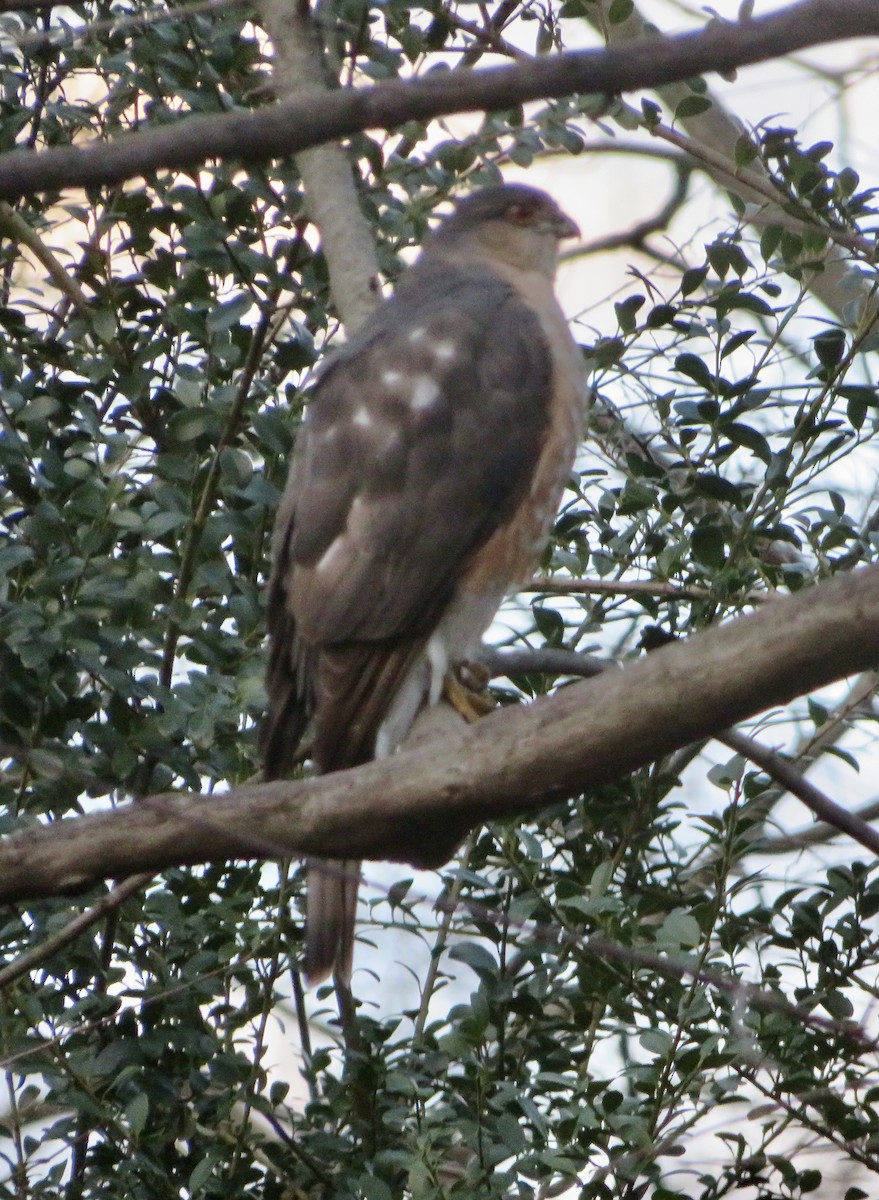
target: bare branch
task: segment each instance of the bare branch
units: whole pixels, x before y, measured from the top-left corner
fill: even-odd
[[[867,667],[879,660],[879,567],[870,567],[765,606],[757,612],[660,649],[620,671],[609,671],[528,705],[503,709],[436,742],[363,767],[308,780],[247,786],[225,796],[198,797],[172,793],[152,797],[124,810],[61,821],[19,834],[0,842],[0,900],[55,894],[82,888],[97,879],[188,863],[292,854],[398,860],[433,866],[446,860],[467,831],[482,821],[536,811],[543,805],[629,773],[686,744],[723,732],[733,724]]]
[[[481,649],[479,659],[494,677],[520,673],[538,673],[552,675],[564,675],[582,678],[592,678],[617,665],[613,660],[603,659],[573,650],[552,647],[511,649],[496,649],[486,646]]]
[[[229,158],[247,162],[263,162],[368,129],[391,129],[410,119],[421,120],[458,112],[505,109],[532,100],[565,96],[580,92],[613,94],[683,80],[705,71],[726,72],[819,44],[879,33],[879,9],[873,0],[803,0],[778,13],[736,23],[711,22],[703,31],[602,50],[579,51],[515,65],[462,72],[437,72],[422,80],[391,83],[288,101],[259,112],[188,116],[166,127],[121,135],[113,141],[39,151],[15,150],[0,157],[0,198],[13,199],[35,192],[73,186],[113,184],[163,168],[191,168],[211,158]]]
[[[343,147],[333,144],[323,144],[301,151],[295,160],[305,188],[306,208],[320,231],[322,246],[329,273],[332,296],[338,312],[349,333],[353,332],[375,306],[379,297],[379,271],[372,230],[359,205],[351,165]],[[324,74],[322,49],[318,32],[305,6],[284,0],[260,0],[264,21],[272,39],[274,51],[274,93],[286,101],[323,104],[332,96]]]
[[[792,761],[737,730],[728,730],[716,735],[718,740],[758,766],[780,786],[779,794],[794,794],[823,822],[821,835],[817,838],[800,835],[798,839],[775,839],[777,845],[789,842],[795,847],[806,841],[826,841],[833,831],[847,834],[867,849],[879,856],[879,832],[867,823],[879,813],[879,806],[869,806],[863,813],[852,813],[838,805],[810,782]],[[610,660],[602,659],[571,650],[550,648],[510,650],[494,650],[485,647],[479,658],[494,676],[518,673],[536,673],[591,678],[616,665]]]
[[[584,578],[560,576],[556,577],[534,577],[524,590],[529,592],[562,595],[584,593],[613,596],[641,596],[676,599],[717,599],[710,589],[698,586],[679,585],[665,581]],[[749,603],[758,603],[774,597],[772,592],[752,592],[745,597]]]
[[[879,856],[879,832],[861,818],[838,805],[807,780],[799,770],[779,754],[737,731],[731,730],[726,732],[719,738],[724,744],[762,768],[769,776],[804,803],[817,817],[838,830],[847,834],[873,853]]]
[[[842,832],[838,827],[819,820],[814,825],[792,833],[769,838],[762,838],[754,843],[753,850],[761,854],[779,855],[798,851],[807,847],[821,845],[836,838]],[[858,820],[864,822],[871,822],[879,818],[879,800],[874,800],[851,814]]]
[[[687,199],[692,166],[684,156],[674,162],[676,181],[672,194],[655,215],[639,222],[632,228],[589,241],[582,242],[561,254],[561,261],[569,261],[624,247],[643,248],[645,241],[650,234],[666,230]]]

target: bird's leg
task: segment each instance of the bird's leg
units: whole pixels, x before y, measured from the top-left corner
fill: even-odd
[[[484,664],[473,661],[464,661],[454,665],[445,675],[442,692],[442,699],[458,712],[465,721],[473,723],[490,712],[496,707],[496,702],[487,694],[487,686],[491,676]]]

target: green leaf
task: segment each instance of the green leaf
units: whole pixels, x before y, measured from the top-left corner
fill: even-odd
[[[849,998],[840,992],[829,992],[821,1000],[822,1007],[834,1018],[840,1020],[849,1020],[854,1014],[854,1008]]]
[[[749,135],[743,133],[736,141],[734,149],[734,154],[735,162],[737,167],[746,167],[758,157],[758,149]]]
[[[695,355],[687,352],[676,356],[674,366],[676,371],[687,376],[708,391],[715,391],[716,380],[702,360]]]
[[[191,442],[203,436],[216,426],[216,418],[207,409],[186,409],[173,414],[168,423],[168,434],[176,443],[186,443]]]
[[[624,302],[615,302],[614,307],[620,328],[625,333],[633,333],[636,328],[636,315],[645,302],[644,296],[636,294],[629,297]]]
[[[761,236],[760,243],[760,250],[762,258],[768,263],[774,256],[780,244],[782,236],[782,228],[778,226],[768,225],[764,230]]]
[[[206,326],[210,333],[217,334],[230,329],[238,323],[253,307],[253,297],[247,292],[220,304],[207,315]]]
[[[664,1030],[652,1029],[640,1033],[639,1040],[641,1046],[650,1053],[663,1056],[669,1053],[674,1045],[674,1041],[670,1034]]]
[[[646,328],[654,329],[671,323],[677,315],[677,310],[673,305],[665,304],[660,304],[653,307],[647,317],[645,323]]]
[[[845,383],[838,386],[835,390],[837,395],[847,400],[856,402],[867,408],[879,407],[879,389],[871,386]]]
[[[132,1133],[141,1133],[145,1127],[149,1114],[149,1098],[145,1093],[140,1093],[129,1101],[125,1108],[127,1122]]]
[[[593,898],[599,898],[605,895],[607,892],[614,874],[614,863],[609,860],[598,865],[593,872],[590,882],[590,893]]]
[[[494,1123],[498,1135],[508,1150],[519,1154],[529,1144],[518,1121],[508,1113],[500,1113]]]
[[[675,107],[675,121],[685,121],[689,118],[700,115],[708,110],[712,107],[712,100],[705,96],[687,96]]]
[[[764,316],[774,316],[774,310],[769,303],[753,293],[725,289],[718,298],[716,304],[718,316],[724,316],[735,310],[741,310],[758,314]]]
[[[358,1191],[363,1200],[394,1200],[393,1194],[388,1186],[381,1180],[371,1175],[363,1174],[358,1181]]]
[[[97,337],[104,343],[109,343],[115,338],[117,330],[117,320],[116,315],[111,309],[99,309],[92,314],[92,326]]]
[[[698,947],[702,940],[702,934],[698,921],[689,913],[682,910],[676,909],[666,917],[657,936],[659,940],[688,948]]]
[[[723,432],[735,444],[752,450],[755,455],[768,465],[771,461],[772,455],[771,447],[766,437],[757,430],[740,422],[729,422],[722,426]]]
[[[493,978],[497,975],[498,967],[495,959],[481,943],[473,942],[461,942],[452,946],[449,952],[449,958],[464,963],[478,974]]]
[[[696,490],[704,496],[740,507],[744,505],[743,497],[740,488],[727,479],[713,472],[701,472],[696,475]]]
[[[690,295],[700,288],[707,276],[708,271],[707,267],[700,267],[698,268],[689,268],[682,274],[680,287],[681,295],[685,297]]]
[[[714,525],[696,527],[691,534],[691,545],[694,558],[699,562],[712,569],[718,570],[724,565],[726,556],[723,535],[719,528]]]
[[[607,12],[608,21],[612,25],[621,24],[630,18],[634,10],[634,0],[612,0]]]
[[[189,1176],[189,1190],[194,1198],[202,1193],[206,1185],[211,1178],[216,1161],[216,1157],[212,1154],[208,1154],[201,1159]]]
[[[644,118],[646,127],[650,129],[660,124],[662,117],[662,110],[660,106],[652,101],[642,98],[641,103],[641,108]]]

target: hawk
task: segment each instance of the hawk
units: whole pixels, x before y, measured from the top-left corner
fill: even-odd
[[[427,238],[419,257],[352,339],[326,362],[309,401],[276,521],[268,599],[268,709],[263,740],[266,779],[277,779],[289,770],[302,735],[312,726],[312,759],[320,773],[347,768],[395,752],[422,707],[439,702],[448,670],[473,657],[503,598],[530,575],[546,543],[575,454],[582,422],[582,359],[553,291],[559,242],[580,232],[546,193],[526,185],[498,185],[471,193]],[[304,974],[312,985],[333,972],[345,985],[350,982],[359,863],[309,860]]]

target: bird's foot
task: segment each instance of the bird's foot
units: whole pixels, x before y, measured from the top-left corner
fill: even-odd
[[[496,703],[487,692],[487,686],[491,676],[487,668],[479,662],[465,661],[457,664],[447,672],[443,682],[442,699],[459,713],[463,719],[469,723],[474,723],[497,707]]]

